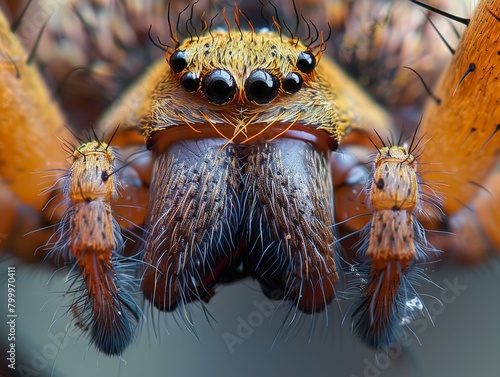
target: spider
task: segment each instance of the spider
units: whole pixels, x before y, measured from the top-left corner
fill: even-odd
[[[352,315],[359,336],[374,347],[390,346],[409,314],[406,305],[419,297],[400,280],[412,263],[426,261],[433,250],[453,251],[466,258],[462,245],[480,243],[481,256],[500,247],[493,225],[499,213],[487,210],[498,204],[498,175],[493,170],[498,161],[498,108],[484,110],[484,104],[497,102],[498,70],[493,61],[498,58],[494,29],[500,11],[493,1],[483,1],[471,19],[454,18],[468,26],[448,68],[424,111],[424,116],[409,149],[388,138],[389,145],[377,145],[380,161],[370,178],[354,178],[360,163],[343,166],[334,152],[339,146],[347,153],[378,138],[384,144],[393,122],[333,63],[324,56],[327,36],[296,12],[297,24],[309,31],[303,39],[274,13],[269,23],[277,31],[255,30],[250,17],[236,6],[232,17],[221,15],[228,29],[221,31],[202,18],[194,25],[194,4],[185,8],[186,19],[168,20],[172,45],[156,44],[167,56],[157,62],[101,117],[93,131],[75,144],[56,106],[49,101],[46,87],[3,21],[5,97],[23,99],[15,104],[6,102],[1,151],[5,217],[2,224],[6,237],[3,247],[22,257],[22,249],[32,254],[34,243],[46,258],[77,273],[83,284],[69,289],[75,297],[70,310],[94,344],[104,354],[120,355],[133,340],[142,311],[134,296],[140,287],[146,300],[162,311],[172,311],[193,301],[209,301],[217,284],[252,276],[271,299],[291,301],[294,315],[299,311],[316,314],[338,296],[336,285],[340,275],[354,281],[352,290],[358,301]],[[405,250],[394,240],[401,232],[398,226],[415,231],[402,242],[419,250],[403,264]],[[367,253],[342,253],[340,240],[351,241],[359,233]],[[386,237],[393,253],[383,264],[370,246]],[[378,189],[384,194],[410,180],[409,187],[383,206],[374,194]],[[420,177],[407,178],[398,170],[409,165],[408,177],[415,171],[414,161],[428,169]],[[24,212],[33,221],[19,228],[15,219]],[[45,172],[48,189],[39,194],[40,171]],[[451,128],[455,137],[440,148],[440,140]],[[92,35],[91,23],[75,8],[87,32]],[[440,233],[425,235],[430,228],[457,233],[454,237]],[[388,216],[399,216],[407,210],[410,220],[388,220]],[[419,210],[405,207],[411,192]],[[18,235],[28,228],[40,228],[22,240]],[[366,212],[381,220],[367,226]],[[179,38],[179,23],[185,23],[186,39]],[[71,168],[64,167],[69,148]],[[67,150],[54,148],[61,139]],[[472,38],[481,38],[476,50]],[[34,118],[40,126],[29,126]],[[353,197],[353,190],[365,194]],[[53,173],[65,168],[66,174]]]

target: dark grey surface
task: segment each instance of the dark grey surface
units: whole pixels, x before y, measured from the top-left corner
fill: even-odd
[[[499,292],[500,264],[492,260],[487,267],[469,269],[452,266],[429,273],[435,283],[444,288],[454,283],[461,285],[457,295],[448,290],[442,297],[442,291],[437,288],[424,290],[444,302],[441,307],[432,297],[423,297],[435,319],[435,328],[429,321],[415,330],[422,345],[415,342],[393,358],[379,355],[378,362],[375,352],[354,339],[350,331],[348,319],[342,326],[342,317],[336,304],[331,305],[327,317],[319,314],[311,337],[311,317],[298,320],[299,329],[287,339],[281,337],[273,346],[273,342],[287,312],[286,308],[278,309],[272,316],[258,305],[270,308],[269,301],[261,294],[258,286],[251,281],[223,287],[207,306],[216,321],[209,325],[202,311],[195,305],[190,306],[197,333],[198,340],[189,332],[177,315],[161,315],[154,309],[154,325],[149,311],[144,314],[148,324],[143,327],[140,338],[123,356],[122,360],[98,355],[81,335],[70,335],[59,349],[54,345],[58,336],[64,333],[69,321],[62,306],[58,312],[62,317],[52,324],[54,313],[60,303],[58,295],[64,288],[61,276],[56,276],[46,285],[51,275],[32,268],[17,268],[17,309],[19,314],[17,326],[17,350],[18,364],[32,369],[36,376],[190,376],[272,376],[276,375],[299,376],[464,376],[498,376],[500,372],[500,296]],[[253,321],[252,333],[239,338],[243,343],[235,343],[232,353],[224,339],[224,334],[238,336],[237,330],[241,319]],[[5,344],[6,328],[3,319],[0,328],[1,343]],[[6,272],[8,262],[0,265],[2,277]],[[2,315],[5,319],[6,301],[2,299]],[[3,299],[6,283],[2,278],[1,289]]]

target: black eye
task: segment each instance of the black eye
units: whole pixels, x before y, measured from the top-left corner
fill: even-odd
[[[202,84],[204,93],[207,99],[216,104],[223,104],[229,102],[234,95],[236,91],[236,85],[233,78],[230,73],[224,70],[220,69],[215,69],[203,78]]]
[[[246,97],[250,100],[255,102],[261,104],[267,103],[273,100],[276,96],[278,92],[279,86],[279,81],[275,76],[264,70],[257,69],[252,72],[247,79],[245,83],[245,89]]]
[[[182,71],[186,68],[188,63],[187,63],[185,51],[181,50],[178,50],[173,53],[170,58],[170,65],[172,70],[177,73]]]
[[[301,88],[303,83],[303,80],[301,75],[295,72],[291,72],[283,79],[282,83],[282,87],[285,91],[290,93],[294,93],[298,92]]]
[[[180,81],[182,86],[186,92],[192,92],[197,90],[199,86],[199,78],[195,76],[192,72],[185,72],[187,73],[183,74]]]
[[[305,51],[298,53],[297,61],[296,65],[299,70],[304,73],[311,73],[314,69],[316,65],[316,60],[314,56],[311,52]]]

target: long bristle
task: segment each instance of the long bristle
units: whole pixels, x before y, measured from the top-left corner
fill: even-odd
[[[398,342],[405,333],[405,329],[415,316],[422,316],[423,312],[415,313],[414,308],[408,306],[408,302],[420,299],[412,285],[421,273],[421,265],[428,260],[430,255],[434,250],[427,240],[422,226],[416,216],[422,209],[422,198],[416,166],[415,156],[409,154],[406,147],[391,146],[380,148],[375,160],[370,179],[365,188],[372,212],[372,219],[362,231],[357,256],[360,262],[351,265],[348,274],[352,281],[347,296],[355,300],[352,313],[353,331],[368,345],[380,349],[388,347]]]
[[[139,268],[135,259],[123,257],[125,243],[119,226],[113,215],[110,201],[116,198],[118,181],[114,173],[114,164],[115,154],[108,144],[100,141],[91,141],[76,148],[73,153],[73,161],[68,173],[64,178],[63,203],[64,212],[56,231],[45,248],[49,251],[48,257],[61,266],[68,266],[74,272],[71,281],[71,287],[81,281],[81,287],[68,292],[73,295],[72,313],[82,329],[88,329],[91,342],[103,353],[115,356],[120,355],[135,337],[141,313],[135,297],[139,290],[139,283],[136,275]]]

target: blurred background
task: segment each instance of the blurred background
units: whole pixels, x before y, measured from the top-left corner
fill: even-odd
[[[444,376],[467,377],[476,375],[497,377],[500,367],[500,327],[497,322],[500,311],[499,279],[500,275],[500,262],[492,261],[486,266],[472,269],[449,266],[428,272],[433,281],[442,288],[428,288],[422,298],[434,319],[434,325],[427,320],[412,327],[415,334],[410,336],[409,346],[394,349],[389,356],[375,352],[356,339],[351,332],[349,318],[342,324],[342,314],[336,302],[329,306],[328,314],[319,313],[314,324],[311,317],[297,318],[294,332],[288,336],[279,336],[288,307],[278,308],[278,303],[269,301],[261,292],[258,285],[250,280],[222,287],[206,307],[214,319],[209,323],[199,305],[193,304],[190,309],[197,334],[197,338],[190,333],[176,314],[162,314],[146,312],[139,341],[134,342],[120,359],[97,354],[84,337],[72,330],[69,317],[64,315],[66,307],[60,307],[60,293],[66,290],[64,275],[51,276],[51,272],[31,267],[17,268],[17,364],[27,368],[24,376],[83,377],[119,376],[123,377],[142,376],[277,376],[384,376],[433,377]],[[6,327],[3,323],[0,327],[0,339],[6,339]],[[0,264],[1,276],[13,261]],[[2,302],[2,324],[6,316],[6,304]],[[3,299],[7,284],[2,280],[1,289]],[[431,296],[442,301],[439,305]],[[450,286],[457,288],[454,294]]]
[[[66,313],[67,303],[61,303],[61,296],[68,288],[64,275],[40,264],[25,265],[12,258],[0,263],[2,323],[0,327],[0,344],[4,345],[7,335],[6,314],[7,267],[16,265],[17,364],[22,376],[136,376],[140,375],[195,376],[360,376],[497,376],[500,369],[500,299],[499,290],[500,262],[482,255],[482,263],[467,266],[445,263],[426,271],[436,286],[426,285],[422,299],[431,317],[414,323],[407,346],[392,349],[389,355],[377,352],[358,341],[352,334],[349,317],[342,323],[348,308],[345,303],[334,303],[315,317],[301,315],[289,324],[288,305],[280,307],[262,294],[259,285],[250,279],[221,287],[204,310],[195,302],[188,308],[197,333],[193,335],[179,313],[161,314],[146,307],[139,339],[118,359],[97,354]],[[147,30],[152,23],[154,35],[169,43],[165,22],[164,1],[162,11],[155,11],[159,1],[85,1],[55,0],[44,2],[34,1],[19,32],[28,50],[33,48],[38,32],[44,23],[49,22],[37,52],[37,59],[49,87],[58,95],[69,124],[78,129],[90,126],[124,89],[160,53],[147,38]],[[426,82],[434,83],[451,55],[421,10],[405,1],[359,0],[297,1],[299,8],[324,31],[328,20],[334,32],[326,52],[339,61],[346,70],[393,115],[396,124],[416,124],[427,96],[417,76],[402,67],[408,65],[418,71]],[[475,1],[432,1],[432,4],[465,17],[471,14]],[[447,40],[455,47],[462,29],[445,19],[432,18]],[[25,2],[0,1],[0,6],[14,20]],[[295,19],[290,1],[275,1],[282,18]],[[127,19],[119,12],[106,14],[108,6],[127,4]],[[260,4],[256,1],[245,4],[252,18],[258,18]],[[464,261],[476,245],[463,245],[457,258]],[[212,7],[214,2],[201,1],[198,11]],[[89,31],[99,31],[102,38],[89,38]],[[174,1],[175,14],[186,5]],[[32,248],[26,248],[25,255],[32,255]],[[107,17],[111,14],[113,22],[103,21]],[[4,371],[0,371],[9,377],[17,375]],[[83,15],[87,23],[77,21]],[[3,347],[1,365],[5,363]]]

